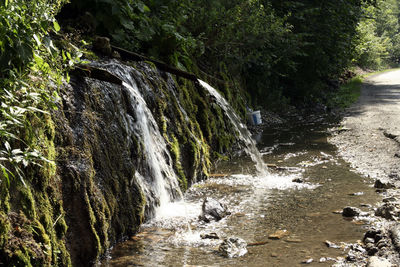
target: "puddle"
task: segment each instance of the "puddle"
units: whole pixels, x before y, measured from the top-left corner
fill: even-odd
[[[354,243],[362,239],[369,216],[358,220],[345,219],[335,211],[341,210],[346,206],[358,207],[368,213],[377,201],[379,197],[371,186],[372,182],[350,170],[349,165],[337,156],[335,147],[327,143],[327,125],[316,124],[298,126],[294,125],[291,129],[266,129],[258,139],[258,146],[263,153],[264,161],[271,166],[270,175],[258,177],[254,176],[253,163],[248,159],[242,158],[223,163],[214,171],[217,175],[205,182],[195,184],[185,195],[185,202],[173,203],[161,209],[157,218],[142,227],[138,235],[125,242],[116,245],[107,259],[99,266],[299,266],[308,261],[310,265],[331,266],[336,258],[345,256],[346,243]],[[221,240],[211,239],[202,239],[201,235],[215,233],[221,238],[237,236],[254,245],[248,247],[248,254],[239,258],[228,259],[218,255],[217,250]],[[198,220],[204,197],[211,197],[228,206],[231,215],[217,222],[203,223]],[[338,245],[338,248],[329,248],[324,241],[328,241]],[[272,239],[274,233],[280,235],[280,239]]]

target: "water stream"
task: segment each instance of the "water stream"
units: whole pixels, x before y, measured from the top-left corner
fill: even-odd
[[[142,226],[140,233],[127,241],[116,245],[101,266],[301,266],[302,261],[312,260],[311,265],[330,266],[344,255],[348,243],[354,243],[361,239],[366,227],[371,219],[364,217],[353,220],[346,219],[335,212],[346,206],[360,207],[364,211],[370,210],[378,198],[371,185],[372,182],[352,171],[347,163],[337,156],[335,147],[327,143],[328,129],[331,125],[324,120],[311,120],[311,122],[291,122],[282,127],[266,129],[256,137],[264,161],[276,167],[271,169],[269,174],[254,175],[254,162],[246,155],[221,164],[213,171],[216,175],[207,181],[196,184],[184,195],[184,201],[169,203],[170,207],[150,222]],[[248,247],[249,253],[239,258],[227,259],[218,254],[217,249],[222,240],[202,239],[200,235],[215,232],[221,239],[231,236],[238,236],[250,243],[259,243],[263,245]],[[202,199],[210,196],[227,205],[233,214],[219,221],[207,224],[199,221]],[[280,230],[285,230],[286,235],[277,240],[268,237]],[[338,244],[338,248],[328,248],[324,241],[328,241]],[[188,222],[191,226],[192,232],[187,231]]]

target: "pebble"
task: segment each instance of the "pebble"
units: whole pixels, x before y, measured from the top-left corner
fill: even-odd
[[[309,264],[313,262],[313,259],[307,259],[305,260],[304,260],[300,263],[305,264]]]
[[[327,240],[323,243],[325,243],[327,247],[332,248],[337,248],[335,249],[340,248],[340,246],[334,243]]]
[[[349,194],[351,196],[360,196],[364,195],[364,192],[357,192]]]
[[[304,180],[301,178],[296,178],[292,180],[292,182],[297,183],[304,183]]]
[[[356,260],[356,259],[355,255],[349,253],[349,254],[346,258],[347,261],[350,262],[355,262]]]
[[[200,235],[201,239],[219,239],[219,235],[218,237],[217,233],[214,232],[210,233],[202,234]]]
[[[287,230],[279,230],[274,233],[269,235],[268,238],[271,239],[277,240],[287,236],[290,234]]]

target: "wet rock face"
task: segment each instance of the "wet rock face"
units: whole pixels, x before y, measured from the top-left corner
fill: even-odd
[[[53,115],[56,126],[57,171],[60,177],[60,188],[68,231],[66,235],[67,246],[74,266],[86,266],[95,261],[114,243],[127,236],[135,234],[140,224],[152,215],[150,205],[157,205],[159,198],[153,191],[145,190],[138,179],[138,173],[151,184],[153,180],[151,167],[142,163],[149,158],[143,143],[138,136],[133,133],[138,125],[138,116],[132,104],[132,97],[126,87],[116,84],[84,77],[73,76],[70,83],[61,92],[62,103]],[[174,172],[178,178],[180,188],[184,190],[193,183],[204,178],[210,166],[210,149],[218,149],[220,144],[214,139],[209,139],[209,144],[203,139],[209,131],[211,136],[219,137],[222,130],[226,136],[230,128],[234,132],[231,125],[221,125],[223,114],[214,111],[215,105],[204,100],[199,88],[191,81],[176,82],[171,75],[162,72],[145,63],[133,64],[134,68],[122,64],[115,60],[100,63],[106,69],[112,65],[119,65],[120,69],[134,71],[133,78],[160,132],[165,141],[170,158],[164,153],[167,163],[172,165]],[[217,205],[212,201],[207,201],[204,207],[205,220],[219,220],[229,213],[223,205]],[[172,198],[179,196],[169,188]],[[210,129],[210,125],[216,126],[216,130]]]
[[[222,242],[218,250],[221,255],[228,258],[232,258],[244,256],[247,252],[247,245],[246,241],[240,238],[236,237],[229,237]]]
[[[56,138],[58,158],[57,162],[58,172],[61,178],[63,201],[68,228],[67,235],[67,244],[74,266],[87,266],[89,262],[95,260],[113,243],[124,236],[134,234],[137,228],[143,219],[143,212],[144,200],[139,186],[134,179],[137,159],[140,154],[137,142],[127,130],[126,126],[129,112],[125,106],[123,93],[120,87],[116,85],[82,78],[73,78],[70,86],[66,87],[62,93],[63,104],[54,116],[57,122],[57,134]]]
[[[205,198],[202,205],[202,213],[199,217],[199,219],[207,223],[211,222],[212,221],[218,221],[227,216],[231,214],[228,210],[226,206],[218,201],[212,198]]]

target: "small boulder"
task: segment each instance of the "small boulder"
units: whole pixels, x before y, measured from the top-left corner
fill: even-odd
[[[397,219],[400,215],[400,211],[395,203],[390,202],[386,202],[381,206],[376,209],[375,214],[377,216],[379,216],[389,220],[393,220]]]
[[[390,230],[389,229],[391,239],[394,246],[397,251],[400,251],[400,224],[395,224],[397,225],[392,226]]]
[[[109,56],[112,54],[112,49],[110,43],[110,39],[106,37],[101,37],[97,36],[93,43],[93,48],[94,50],[103,54]]]
[[[374,244],[375,242],[375,240],[373,238],[369,237],[364,239],[364,244],[369,244],[370,243]]]
[[[361,211],[360,209],[353,207],[345,207],[343,210],[342,215],[345,217],[354,217],[360,215]]]
[[[200,220],[202,220],[207,223],[214,220],[214,221],[218,221],[227,216],[231,214],[228,210],[226,206],[218,201],[212,198],[205,198],[202,205],[202,213],[199,217]]]
[[[378,251],[378,247],[377,249],[376,247],[373,243],[370,243],[366,244],[365,248],[367,252],[367,255],[371,256],[375,255]]]
[[[384,180],[380,179],[377,179],[375,182],[374,187],[378,189],[390,189],[395,187],[395,185],[389,181]]]
[[[383,200],[384,203],[393,202],[398,202],[398,199],[396,197],[392,196],[385,198]]]
[[[218,252],[223,256],[229,258],[234,258],[243,256],[248,252],[247,249],[247,245],[246,241],[240,238],[236,237],[229,237],[224,240],[219,247]]]
[[[373,243],[378,242],[381,238],[382,240],[382,231],[378,229],[371,229],[367,231],[364,236],[364,243],[370,243],[372,242],[367,242],[368,237],[369,238],[373,239],[374,242],[371,243]]]

